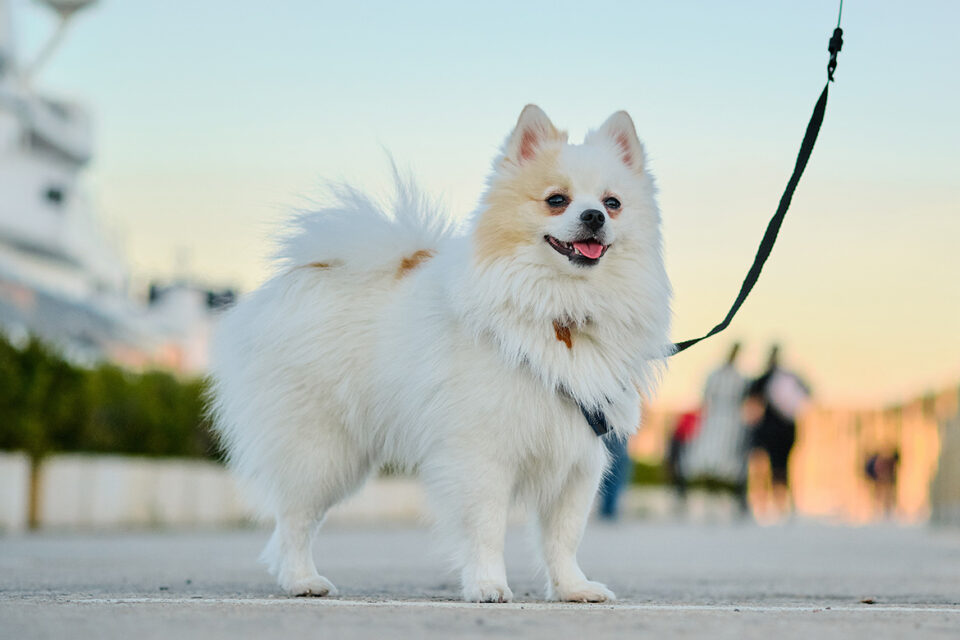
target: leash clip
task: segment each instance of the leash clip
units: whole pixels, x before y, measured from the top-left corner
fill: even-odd
[[[830,53],[830,59],[828,63],[828,81],[832,82],[834,79],[833,75],[837,66],[837,54],[841,51],[843,42],[842,35],[842,29],[838,27],[834,31],[832,36],[829,41],[828,50]]]

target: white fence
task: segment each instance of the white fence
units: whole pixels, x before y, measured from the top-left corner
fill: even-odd
[[[28,502],[30,479],[30,468],[29,461],[26,455],[19,453],[0,452],[0,531],[7,530],[19,531],[25,528],[27,524]]]
[[[161,459],[107,455],[67,454],[46,457],[36,477],[38,526],[49,529],[105,529],[159,527],[225,527],[251,524],[253,515],[240,496],[227,469],[213,462],[183,459]],[[427,519],[426,500],[417,480],[404,477],[382,477],[371,480],[357,495],[331,510],[327,521],[336,524],[387,523],[415,523]],[[960,525],[960,416],[942,425],[943,442],[938,473],[931,488],[932,521],[939,524]],[[29,458],[22,453],[0,452],[0,533],[22,531],[27,529],[31,487]],[[632,488],[624,497],[624,513],[629,517],[661,518],[672,517],[675,505],[667,487]],[[732,501],[692,492],[688,506],[692,520],[728,519],[734,511]],[[524,518],[518,509],[510,518],[516,523]]]
[[[37,514],[39,527],[58,529],[132,528],[161,526],[176,527],[217,527],[249,524],[253,515],[242,500],[228,471],[215,462],[180,459],[158,459],[105,455],[63,454],[48,457],[43,461],[37,479]],[[416,481],[406,478],[380,478],[370,483],[358,494],[331,511],[327,520],[335,523],[390,522],[416,522],[425,515],[424,497]],[[25,529],[28,521],[30,486],[30,464],[24,454],[0,452],[0,531],[13,532]]]

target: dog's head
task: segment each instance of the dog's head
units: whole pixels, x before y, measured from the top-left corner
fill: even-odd
[[[654,388],[658,363],[669,348],[670,287],[662,259],[659,212],[655,200],[655,187],[646,167],[644,151],[628,114],[618,111],[576,146],[568,143],[566,133],[558,130],[537,106],[526,106],[497,160],[473,224],[471,266],[449,291],[461,315],[477,334],[490,334],[510,362],[523,363],[551,388],[561,388],[585,405],[609,403],[617,389]],[[631,430],[636,420],[636,416],[616,418],[617,429]],[[622,402],[630,407],[635,399]]]
[[[622,111],[615,113],[598,129],[589,133],[581,145],[568,144],[566,132],[558,130],[540,108],[529,104],[522,112],[515,128],[506,141],[502,154],[497,160],[475,229],[475,253],[479,262],[493,262],[504,259],[517,259],[555,268],[564,274],[586,276],[605,271],[602,265],[642,248],[652,241],[659,247],[658,214],[653,200],[654,186],[645,169],[644,151],[628,114]]]

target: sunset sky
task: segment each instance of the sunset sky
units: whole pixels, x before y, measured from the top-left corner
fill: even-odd
[[[807,119],[825,78],[826,44],[837,18],[835,0],[796,2],[376,2],[104,0],[79,16],[62,49],[36,81],[40,87],[88,104],[97,122],[97,155],[86,182],[106,226],[122,245],[137,282],[175,275],[250,289],[266,276],[270,232],[287,211],[320,195],[322,179],[348,179],[385,194],[390,190],[387,150],[462,217],[474,208],[492,157],[525,103],[537,102],[575,140],[621,107],[633,115],[660,187],[668,271],[674,283],[675,338],[693,337],[719,322],[734,297],[793,165]],[[835,404],[881,404],[960,382],[960,75],[960,2],[845,2],[845,44],[818,145],[762,279],[729,332],[674,358],[658,399],[675,407],[694,403],[704,376],[735,337],[746,342],[745,367],[756,372],[772,339],[785,344],[787,359],[810,380],[820,401]],[[28,0],[12,0],[20,53],[30,57],[53,24],[47,12]]]

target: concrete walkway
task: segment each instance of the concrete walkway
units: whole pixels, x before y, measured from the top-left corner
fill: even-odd
[[[593,639],[661,634],[670,637],[746,638],[960,638],[960,532],[894,527],[844,528],[802,523],[766,528],[748,525],[629,524],[613,526],[591,525],[580,554],[589,577],[606,582],[621,598],[613,605],[568,605],[543,602],[541,586],[523,530],[512,531],[508,541],[508,571],[517,602],[507,605],[471,605],[458,602],[456,580],[433,553],[431,535],[420,529],[327,529],[316,548],[321,571],[340,588],[337,599],[290,599],[282,597],[255,558],[267,537],[266,531],[57,535],[49,534],[0,538],[0,638],[243,638],[247,637],[428,638],[508,637]]]

